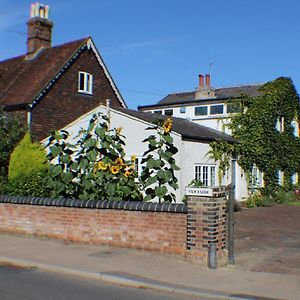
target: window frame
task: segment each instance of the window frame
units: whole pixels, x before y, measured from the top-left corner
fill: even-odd
[[[194,115],[197,116],[207,116],[208,114],[208,106],[207,105],[203,105],[201,106],[195,106],[194,109]],[[202,108],[206,108],[206,113],[204,114],[197,114],[196,111],[197,109],[201,109]]]
[[[162,110],[153,110],[153,114],[163,115],[162,114]]]
[[[195,164],[194,167],[194,179],[199,180],[202,182],[203,186],[208,187],[217,185],[216,184],[216,165],[214,164]]]
[[[164,111],[164,115],[171,116],[173,116],[174,111],[172,110],[174,109],[165,109]]]
[[[81,93],[92,95],[93,93],[93,75],[87,72],[83,71],[79,71],[78,76],[78,92]],[[83,85],[83,89],[82,87]]]
[[[209,110],[209,115],[223,115],[224,113],[224,104],[222,103],[220,104],[218,104],[210,105]],[[217,107],[219,106],[222,107],[222,112],[220,113],[213,113],[211,112],[212,108]]]

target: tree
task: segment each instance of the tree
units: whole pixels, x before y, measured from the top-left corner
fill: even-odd
[[[25,131],[25,128],[21,126],[21,124],[17,117],[11,115],[11,114],[4,112],[0,107],[0,178],[6,178],[8,173],[8,168],[10,156],[13,150],[17,144],[23,136]]]

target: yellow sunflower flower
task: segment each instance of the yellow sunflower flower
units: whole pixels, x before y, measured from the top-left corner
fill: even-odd
[[[120,168],[118,166],[114,166],[114,165],[110,167],[110,169],[111,173],[115,175],[116,174],[119,172]]]
[[[105,162],[102,161],[98,162],[98,166],[97,164],[98,169],[103,170],[104,171],[108,169],[109,165],[104,163]]]
[[[116,135],[119,136],[121,134],[122,128],[123,127],[119,127],[115,129]]]
[[[135,162],[136,158],[137,158],[136,155],[132,155],[131,157],[131,161],[134,162]]]
[[[119,157],[114,161],[114,165],[115,164],[119,166],[123,166],[124,164],[124,162],[122,158],[120,157]]]
[[[127,177],[131,176],[133,172],[129,170],[127,170],[126,172],[125,170],[124,176]]]
[[[173,119],[169,118],[164,122],[163,127],[164,133],[169,133],[171,131],[172,127],[172,120]]]

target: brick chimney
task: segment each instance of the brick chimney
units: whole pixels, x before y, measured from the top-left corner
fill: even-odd
[[[204,99],[213,98],[215,97],[214,90],[211,86],[211,79],[210,74],[206,74],[205,77],[205,85],[204,82],[204,75],[200,74],[199,77],[199,83],[198,87],[195,92],[195,99]]]
[[[30,18],[27,24],[28,28],[27,47],[27,54],[33,54],[42,48],[51,48],[52,32],[53,23],[49,19],[49,6],[38,2],[31,4]]]

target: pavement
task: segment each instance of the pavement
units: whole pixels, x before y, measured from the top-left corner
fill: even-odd
[[[58,240],[28,236],[0,233],[0,262],[31,268],[35,267],[43,270],[62,273],[69,275],[78,276],[132,287],[145,288],[208,299],[300,299],[300,276],[293,274],[285,274],[247,271],[239,269],[235,266],[224,267],[213,270],[187,261],[181,257],[128,249],[96,245],[70,243]]]

